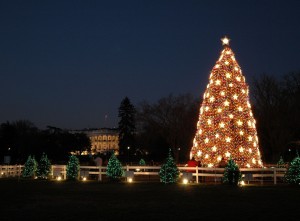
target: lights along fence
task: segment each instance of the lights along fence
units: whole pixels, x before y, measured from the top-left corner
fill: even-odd
[[[248,183],[271,183],[276,184],[283,181],[283,178],[287,168],[268,167],[270,168],[240,168],[244,182]],[[180,177],[182,178],[188,174],[190,174],[190,178],[196,183],[220,183],[224,172],[224,168],[192,167],[180,166],[178,168],[180,171]],[[137,180],[141,177],[146,177],[150,180],[159,180],[159,174],[160,166],[127,166],[129,165],[123,167],[124,171],[124,178],[128,180],[131,179]],[[102,181],[106,179],[106,166],[80,166],[79,179],[97,179],[98,181]],[[24,165],[0,165],[0,177],[19,177],[21,176]],[[51,178],[56,179],[66,179],[66,165],[51,165]]]

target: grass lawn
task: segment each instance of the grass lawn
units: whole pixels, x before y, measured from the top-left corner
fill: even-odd
[[[300,187],[294,187],[283,185],[233,187],[221,185],[191,184],[186,186],[182,184],[168,185],[153,182],[149,183],[102,183],[95,181],[81,182],[29,180],[5,179],[0,179],[1,198],[0,215],[0,221],[13,220],[39,220],[43,221],[54,220],[82,220],[165,220],[169,221],[174,220],[241,220],[299,220],[300,198]]]

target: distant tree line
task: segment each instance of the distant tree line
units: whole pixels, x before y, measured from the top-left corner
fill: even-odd
[[[70,152],[77,152],[80,154],[82,151],[89,150],[91,145],[88,137],[82,133],[74,133],[74,134],[56,127],[48,126],[47,129],[43,130],[38,129],[33,123],[27,120],[18,120],[20,121],[2,123],[0,126],[0,162],[2,162],[5,156],[11,156],[11,164],[24,164],[29,155],[33,155],[37,158],[40,158],[43,152],[47,154],[52,163],[65,163],[68,159]]]
[[[251,84],[250,92],[252,108],[255,116],[260,148],[262,157],[264,163],[276,163],[283,155],[284,161],[291,161],[296,155],[296,151],[300,146],[300,72],[295,72],[284,75],[279,79],[267,74],[263,74],[258,78],[254,78]],[[157,102],[151,104],[146,101],[139,103],[136,108],[135,124],[135,136],[130,138],[135,148],[135,152],[131,152],[132,157],[137,156],[136,160],[142,157],[148,161],[161,162],[168,152],[170,147],[177,163],[185,163],[189,158],[189,153],[196,130],[196,123],[197,123],[201,100],[193,97],[190,93],[176,96],[171,94],[158,100]]]
[[[293,72],[284,75],[279,79],[267,74],[263,74],[258,78],[253,78],[252,87],[250,93],[253,97],[253,107],[254,113],[257,123],[257,128],[260,144],[260,148],[262,152],[263,161],[272,163],[277,162],[282,155],[285,161],[291,161],[296,156],[296,152],[300,145],[300,72]]]

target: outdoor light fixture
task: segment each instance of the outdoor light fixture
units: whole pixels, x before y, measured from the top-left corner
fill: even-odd
[[[61,181],[62,180],[61,176],[58,176],[57,179],[57,181]]]
[[[241,186],[244,186],[245,184],[244,180],[243,179],[240,183]]]
[[[188,184],[188,179],[184,178],[186,179],[183,179],[183,184],[186,184],[184,185]]]
[[[128,182],[131,183],[132,183],[133,179],[132,178],[128,178]]]
[[[88,179],[85,177],[84,176],[82,180],[85,181]]]

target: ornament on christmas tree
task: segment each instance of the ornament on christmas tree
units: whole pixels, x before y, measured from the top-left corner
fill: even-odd
[[[79,169],[80,171],[80,165],[79,160],[75,155],[71,155],[69,159],[68,163],[66,167],[66,174],[67,180],[74,180],[78,179]]]
[[[168,156],[165,163],[161,166],[161,168],[159,172],[159,174],[161,181],[162,182],[166,184],[168,183],[168,184],[177,182],[177,181],[179,177],[179,173],[180,173],[178,168],[174,161],[174,160],[171,154],[171,150],[170,148]]]
[[[250,168],[263,166],[260,153],[256,128],[256,122],[253,116],[249,99],[249,90],[241,69],[237,62],[234,54],[229,45],[229,40],[226,36],[222,41],[224,47],[218,60],[212,70],[209,78],[209,82],[203,97],[203,101],[200,108],[199,119],[197,123],[197,130],[193,142],[193,146],[191,149],[191,157],[193,157],[203,165],[209,167],[217,167],[221,159],[225,159],[227,163],[229,159],[233,159],[239,167],[245,167]]]

